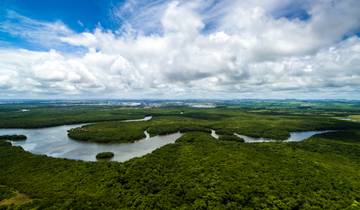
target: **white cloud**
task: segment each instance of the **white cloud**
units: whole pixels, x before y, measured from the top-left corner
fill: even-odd
[[[170,3],[164,14],[164,15],[161,20],[162,25],[164,29],[165,33],[179,33],[183,35],[190,36],[190,37],[197,34],[204,26],[204,25],[201,19],[198,15],[188,8],[184,6],[179,6],[179,2],[174,2]],[[179,18],[182,17],[180,22]]]
[[[72,36],[63,36],[59,38],[60,40],[61,41],[69,44],[75,46],[89,46],[87,47],[95,46],[97,42],[96,38],[92,33],[84,32],[85,33],[77,34],[76,34]]]
[[[160,33],[149,34],[141,33],[124,33],[120,35],[116,32],[97,29],[93,32],[76,33],[68,32],[65,26],[55,30],[64,30],[64,33],[52,35],[60,42],[73,46],[80,46],[86,48],[87,52],[81,55],[51,50],[47,52],[37,52],[26,50],[4,48],[0,50],[0,87],[3,91],[0,95],[23,93],[42,96],[49,94],[110,97],[191,97],[305,97],[333,96],[340,97],[359,96],[360,84],[360,39],[355,36],[343,40],[343,36],[350,36],[360,25],[360,15],[356,10],[360,4],[357,0],[329,1],[322,0],[307,2],[306,8],[311,17],[305,20],[276,17],[272,14],[295,2],[291,0],[249,1],[245,0],[236,2],[230,1],[222,7],[215,1],[189,1],[169,2],[158,1],[147,9],[156,11],[161,15],[144,12],[144,17],[154,18],[161,28]],[[215,29],[204,31],[209,21],[216,25]],[[127,25],[133,29],[132,23],[139,23],[133,19]],[[134,3],[125,6],[135,9]]]
[[[61,47],[62,43],[60,41],[60,37],[69,36],[73,35],[75,33],[60,21],[52,22],[44,22],[32,19],[19,14],[19,13],[10,10],[5,13],[5,21],[1,22],[0,27],[0,32],[7,33],[13,36],[22,38],[32,43],[36,44],[40,46],[51,47]]]

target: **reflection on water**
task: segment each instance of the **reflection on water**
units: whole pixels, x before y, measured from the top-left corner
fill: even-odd
[[[235,133],[233,134],[236,135],[236,136],[241,138],[244,139],[245,142],[247,143],[266,142],[271,142],[276,141],[272,139],[262,138],[256,138],[243,135],[242,135]]]
[[[173,143],[183,135],[180,132],[167,135],[150,137],[147,131],[144,131],[146,137],[133,143],[117,143],[105,144],[90,142],[83,142],[70,139],[67,135],[68,130],[85,125],[86,124],[80,124],[76,125],[68,125],[36,129],[0,129],[0,135],[9,135],[22,134],[27,136],[27,141],[12,141],[13,146],[20,146],[25,150],[37,154],[43,154],[54,157],[90,161],[96,161],[95,154],[102,152],[113,152],[115,155],[112,160],[119,161],[124,161],[150,153],[156,149],[170,143]],[[330,132],[332,131],[308,131],[304,132],[291,132],[289,140],[288,138],[285,142],[301,141],[310,137],[316,134]],[[263,142],[273,142],[277,140],[262,138],[255,138],[235,133],[233,134],[244,139],[246,143]],[[125,122],[142,121],[146,121],[151,119],[151,115],[143,119],[135,120],[128,120]],[[211,135],[218,140],[219,137],[214,130],[211,130]]]
[[[100,152],[113,152],[115,155],[112,160],[119,161],[125,161],[135,157],[139,157],[149,153],[162,146],[170,143],[174,143],[182,134],[178,133],[167,135],[150,137],[146,131],[145,132],[146,138],[133,143],[115,144],[106,144],[82,142],[70,139],[67,135],[67,130],[84,125],[67,125],[47,128],[35,129],[0,129],[0,135],[21,134],[28,136],[26,141],[12,141],[13,146],[20,146],[25,150],[37,154],[45,154],[52,157],[64,158],[89,161],[96,161],[95,155]]]
[[[290,132],[290,136],[287,140],[281,141],[284,142],[293,142],[302,141],[314,135],[324,133],[331,132],[330,130],[327,130],[323,131],[314,131],[296,132]],[[250,143],[271,142],[277,142],[278,140],[271,139],[267,138],[256,138],[238,134],[236,133],[233,134],[241,138],[243,138],[246,143]]]
[[[219,139],[219,137],[216,133],[215,130],[211,129],[211,136],[216,139]]]
[[[145,118],[141,119],[135,119],[127,120],[123,120],[123,122],[135,122],[144,121],[148,121],[152,119],[152,116],[146,116]]]
[[[311,137],[312,136],[318,134],[326,133],[330,132],[334,132],[330,130],[326,130],[324,131],[313,131],[297,132],[292,132],[290,133],[290,137],[286,140],[284,141],[288,142],[292,142],[301,141]]]

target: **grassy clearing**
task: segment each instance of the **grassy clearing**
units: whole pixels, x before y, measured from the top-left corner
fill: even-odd
[[[350,117],[349,115],[350,119],[358,121],[360,121],[360,115],[350,115]]]
[[[14,196],[10,198],[6,199],[0,201],[0,206],[11,206],[13,205],[18,206],[26,204],[32,202],[32,198],[31,200],[27,195],[16,192]]]
[[[32,201],[27,195],[20,193],[4,185],[0,185],[0,209],[2,209],[6,207],[7,206],[15,205],[16,206],[23,205]]]

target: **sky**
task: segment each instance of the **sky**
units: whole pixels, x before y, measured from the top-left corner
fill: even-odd
[[[7,99],[27,98],[32,99],[63,99],[124,98],[183,99],[195,98],[214,99],[268,98],[321,99],[360,99],[360,0],[179,0],[175,1],[165,0],[76,0],[0,0],[0,98]]]

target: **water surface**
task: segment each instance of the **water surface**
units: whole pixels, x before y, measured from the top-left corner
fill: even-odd
[[[331,132],[330,130],[327,130],[323,131],[312,131],[294,132],[290,132],[290,137],[287,139],[280,142],[295,142],[302,141],[309,138],[314,135],[324,133]],[[236,133],[233,134],[241,138],[243,138],[246,143],[250,143],[271,142],[279,142],[279,140],[272,139],[268,138],[260,138],[250,137],[245,135],[241,135]]]
[[[67,135],[67,130],[85,125],[84,124],[79,124],[75,125],[66,125],[46,128],[34,129],[0,129],[0,135],[22,134],[27,136],[27,141],[11,141],[13,146],[20,146],[25,150],[35,154],[44,154],[52,157],[91,161],[96,161],[95,155],[100,152],[113,152],[115,156],[112,160],[119,161],[124,161],[150,153],[156,149],[170,143],[174,143],[182,134],[178,132],[173,134],[161,136],[156,136],[152,137],[145,131],[146,138],[137,141],[133,143],[117,143],[105,144],[90,142],[77,141],[70,139]]]
[[[216,139],[219,139],[219,135],[216,134],[215,130],[211,129],[211,136]]]
[[[183,135],[180,132],[167,135],[150,137],[150,135],[144,130],[145,138],[131,143],[111,143],[107,144],[91,142],[85,142],[73,140],[67,136],[67,131],[73,128],[80,127],[87,124],[78,124],[74,125],[66,125],[46,128],[32,129],[0,129],[0,135],[7,135],[22,134],[27,136],[27,141],[11,141],[14,146],[20,146],[25,150],[35,154],[44,154],[51,157],[63,158],[88,161],[96,161],[95,155],[101,152],[113,152],[115,156],[112,160],[117,161],[126,161],[135,157],[140,157],[149,153],[169,143],[173,143]],[[331,131],[306,131],[304,132],[291,132],[290,137],[286,140],[284,142],[302,141],[316,134],[325,133]],[[278,140],[263,138],[255,138],[235,133],[233,134],[244,139],[246,143],[265,142],[274,142]],[[126,120],[126,122],[141,121],[146,121],[151,119],[151,115],[143,119],[133,120]],[[211,130],[211,136],[218,139],[219,137],[214,130]]]

